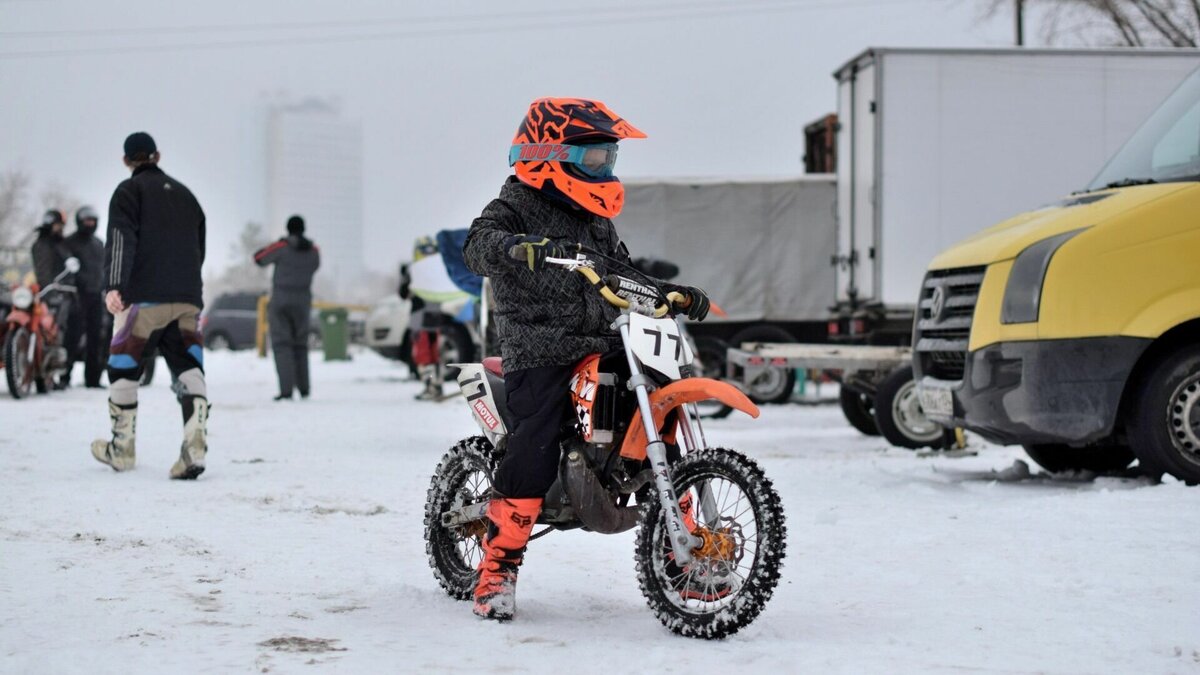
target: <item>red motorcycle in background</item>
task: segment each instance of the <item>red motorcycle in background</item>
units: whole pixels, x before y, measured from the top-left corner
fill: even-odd
[[[55,381],[64,373],[68,363],[68,352],[64,342],[65,313],[60,317],[64,311],[69,312],[76,293],[75,287],[62,282],[78,271],[81,266],[77,258],[67,258],[64,270],[47,287],[39,289],[37,284],[16,287],[12,293],[12,307],[5,318],[5,335],[3,349],[4,368],[9,392],[16,400],[28,396],[33,387],[41,394],[54,388]]]

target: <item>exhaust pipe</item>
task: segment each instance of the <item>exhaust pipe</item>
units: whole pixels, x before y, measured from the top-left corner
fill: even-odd
[[[638,525],[640,510],[637,506],[620,507],[615,504],[613,495],[601,485],[597,477],[581,453],[573,450],[566,455],[561,472],[561,478],[570,502],[578,517],[589,530],[604,534],[622,533]]]

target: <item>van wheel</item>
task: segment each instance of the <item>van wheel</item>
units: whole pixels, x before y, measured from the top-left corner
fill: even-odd
[[[1168,473],[1189,484],[1200,484],[1200,346],[1187,345],[1161,359],[1138,384],[1137,395],[1127,423],[1127,431],[1131,446],[1145,472],[1154,475]]]
[[[784,403],[789,400],[796,384],[796,374],[794,369],[787,367],[773,367],[759,370],[757,376],[748,383],[747,394],[756,403]],[[747,342],[782,343],[792,343],[796,341],[794,337],[784,329],[768,324],[759,324],[747,328],[735,334],[729,341],[734,347],[740,348],[741,344]]]
[[[855,391],[843,384],[840,391],[839,400],[843,414],[850,425],[863,434],[869,436],[879,436],[880,432],[874,417],[874,399],[869,395]]]
[[[912,365],[899,368],[884,379],[878,388],[874,402],[874,418],[880,434],[893,446],[911,449],[929,448],[940,449],[946,445],[946,435],[943,427],[925,416],[919,402]]]
[[[1128,447],[1120,445],[1103,445],[1078,448],[1060,444],[1039,444],[1023,446],[1029,457],[1046,471],[1053,473],[1068,471],[1087,471],[1100,474],[1118,472],[1129,466],[1136,459],[1133,451]]]

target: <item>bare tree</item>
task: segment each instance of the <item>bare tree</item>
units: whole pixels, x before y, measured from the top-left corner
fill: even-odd
[[[223,270],[218,276],[209,279],[206,283],[206,290],[209,295],[213,296],[228,292],[266,292],[268,285],[268,271],[254,263],[253,254],[271,241],[260,223],[247,222],[236,241],[230,245],[229,254],[235,262]]]
[[[29,175],[23,171],[15,169],[0,174],[0,245],[16,246],[24,230],[32,228],[34,217],[29,210],[26,203],[31,182]]]
[[[1139,47],[1196,47],[1200,42],[1200,0],[1024,0],[1025,7],[1038,10],[1042,23],[1042,36],[1048,44],[1071,43],[1097,45]],[[985,0],[988,15],[1005,12],[1015,7],[1015,0]]]
[[[60,211],[63,215],[66,223],[70,226],[74,214],[83,204],[82,200],[69,189],[56,181],[51,181],[40,193],[40,200],[44,210],[52,209]]]

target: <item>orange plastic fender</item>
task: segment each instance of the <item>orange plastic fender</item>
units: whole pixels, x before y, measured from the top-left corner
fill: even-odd
[[[684,404],[711,399],[715,399],[754,418],[758,417],[760,413],[759,408],[744,394],[733,385],[709,378],[688,378],[673,382],[649,394],[649,400],[656,427],[661,428],[667,416],[676,408]],[[639,411],[635,411],[632,421],[625,435],[620,454],[624,459],[645,460],[647,443],[643,422]]]

